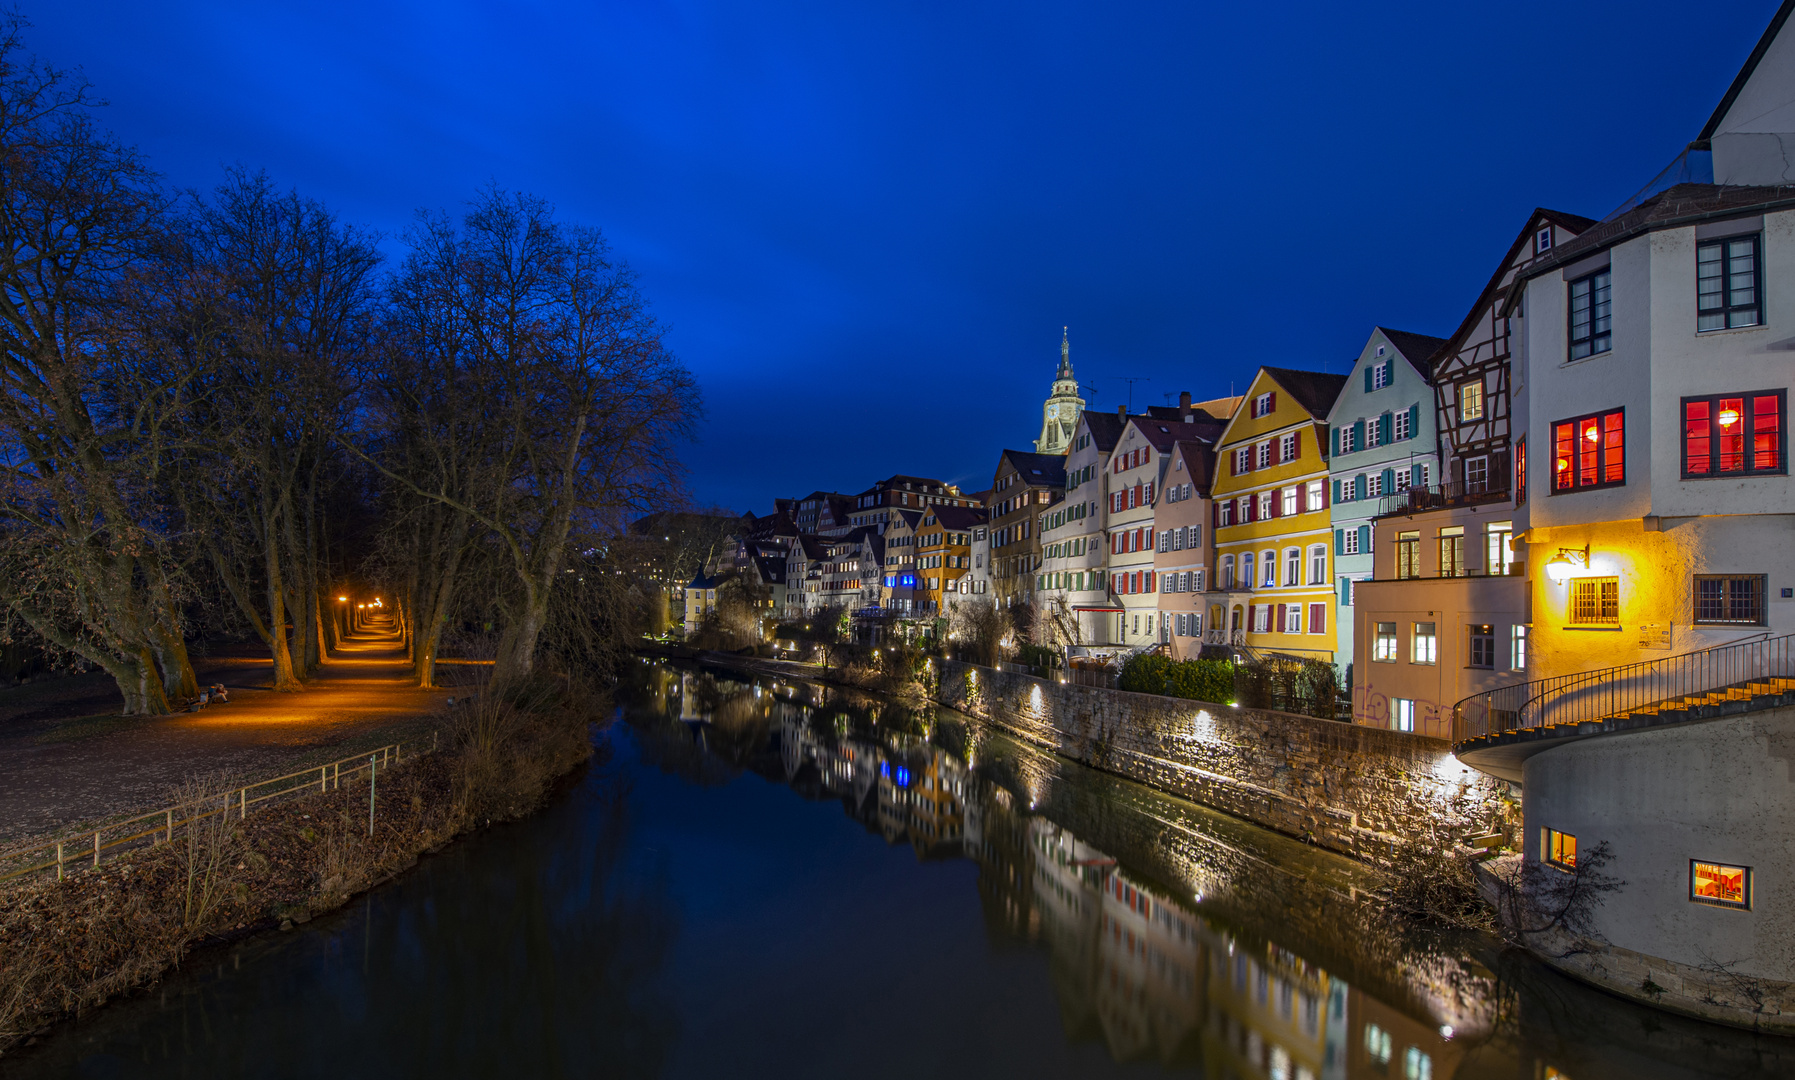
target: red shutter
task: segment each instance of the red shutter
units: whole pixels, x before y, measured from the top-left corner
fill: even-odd
[[[1275,413],[1276,409],[1276,392],[1274,391],[1269,396],[1267,415]]]
[[[1302,440],[1302,434],[1300,430],[1293,435],[1293,449],[1292,460],[1300,459],[1302,452],[1301,444]]]
[[[1324,478],[1321,483],[1321,505],[1324,510],[1328,509],[1330,506],[1331,495],[1329,482]]]
[[[1326,633],[1326,603],[1311,603],[1310,608],[1310,633]]]
[[[1273,497],[1271,503],[1271,517],[1277,518],[1282,516],[1283,488],[1273,490]]]

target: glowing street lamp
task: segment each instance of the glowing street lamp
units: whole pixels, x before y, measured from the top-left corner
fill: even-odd
[[[1579,564],[1585,569],[1589,568],[1590,556],[1590,546],[1586,545],[1583,549],[1567,548],[1560,548],[1553,558],[1545,564],[1545,571],[1554,583],[1561,584],[1570,577]]]

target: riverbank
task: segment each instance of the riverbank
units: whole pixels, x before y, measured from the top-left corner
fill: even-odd
[[[378,775],[372,795],[364,778],[238,815],[205,816],[176,826],[171,841],[122,855],[113,862],[59,880],[46,876],[9,885],[0,895],[0,1054],[29,1042],[52,1025],[154,982],[196,949],[307,921],[392,878],[467,831],[530,814],[593,752],[588,723],[596,716],[594,703],[555,689],[557,682],[505,701],[487,697],[439,717],[443,749],[413,757]]]

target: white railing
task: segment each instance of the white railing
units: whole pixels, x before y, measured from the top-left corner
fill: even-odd
[[[357,755],[212,794],[187,803],[167,807],[51,841],[45,841],[0,852],[0,882],[54,869],[59,879],[75,870],[98,867],[105,856],[172,841],[176,829],[191,822],[219,814],[247,817],[250,808],[284,797],[339,789],[347,778],[352,784],[365,771],[372,784],[378,772],[401,762],[403,743],[394,743]],[[373,823],[373,800],[370,792],[370,831]]]

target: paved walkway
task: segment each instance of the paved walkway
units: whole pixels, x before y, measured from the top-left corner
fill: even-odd
[[[272,666],[270,659],[227,658],[199,663],[201,683],[225,683],[231,700],[198,712],[153,718],[120,718],[117,714],[117,691],[109,679],[67,680],[0,691],[0,843],[166,804],[168,791],[188,776],[221,772],[252,779],[347,755],[364,745],[381,745],[399,722],[418,724],[455,690],[421,691],[411,686],[409,669],[389,619],[345,641],[342,648],[296,693],[271,692]],[[443,672],[442,679],[453,683],[466,667]]]

